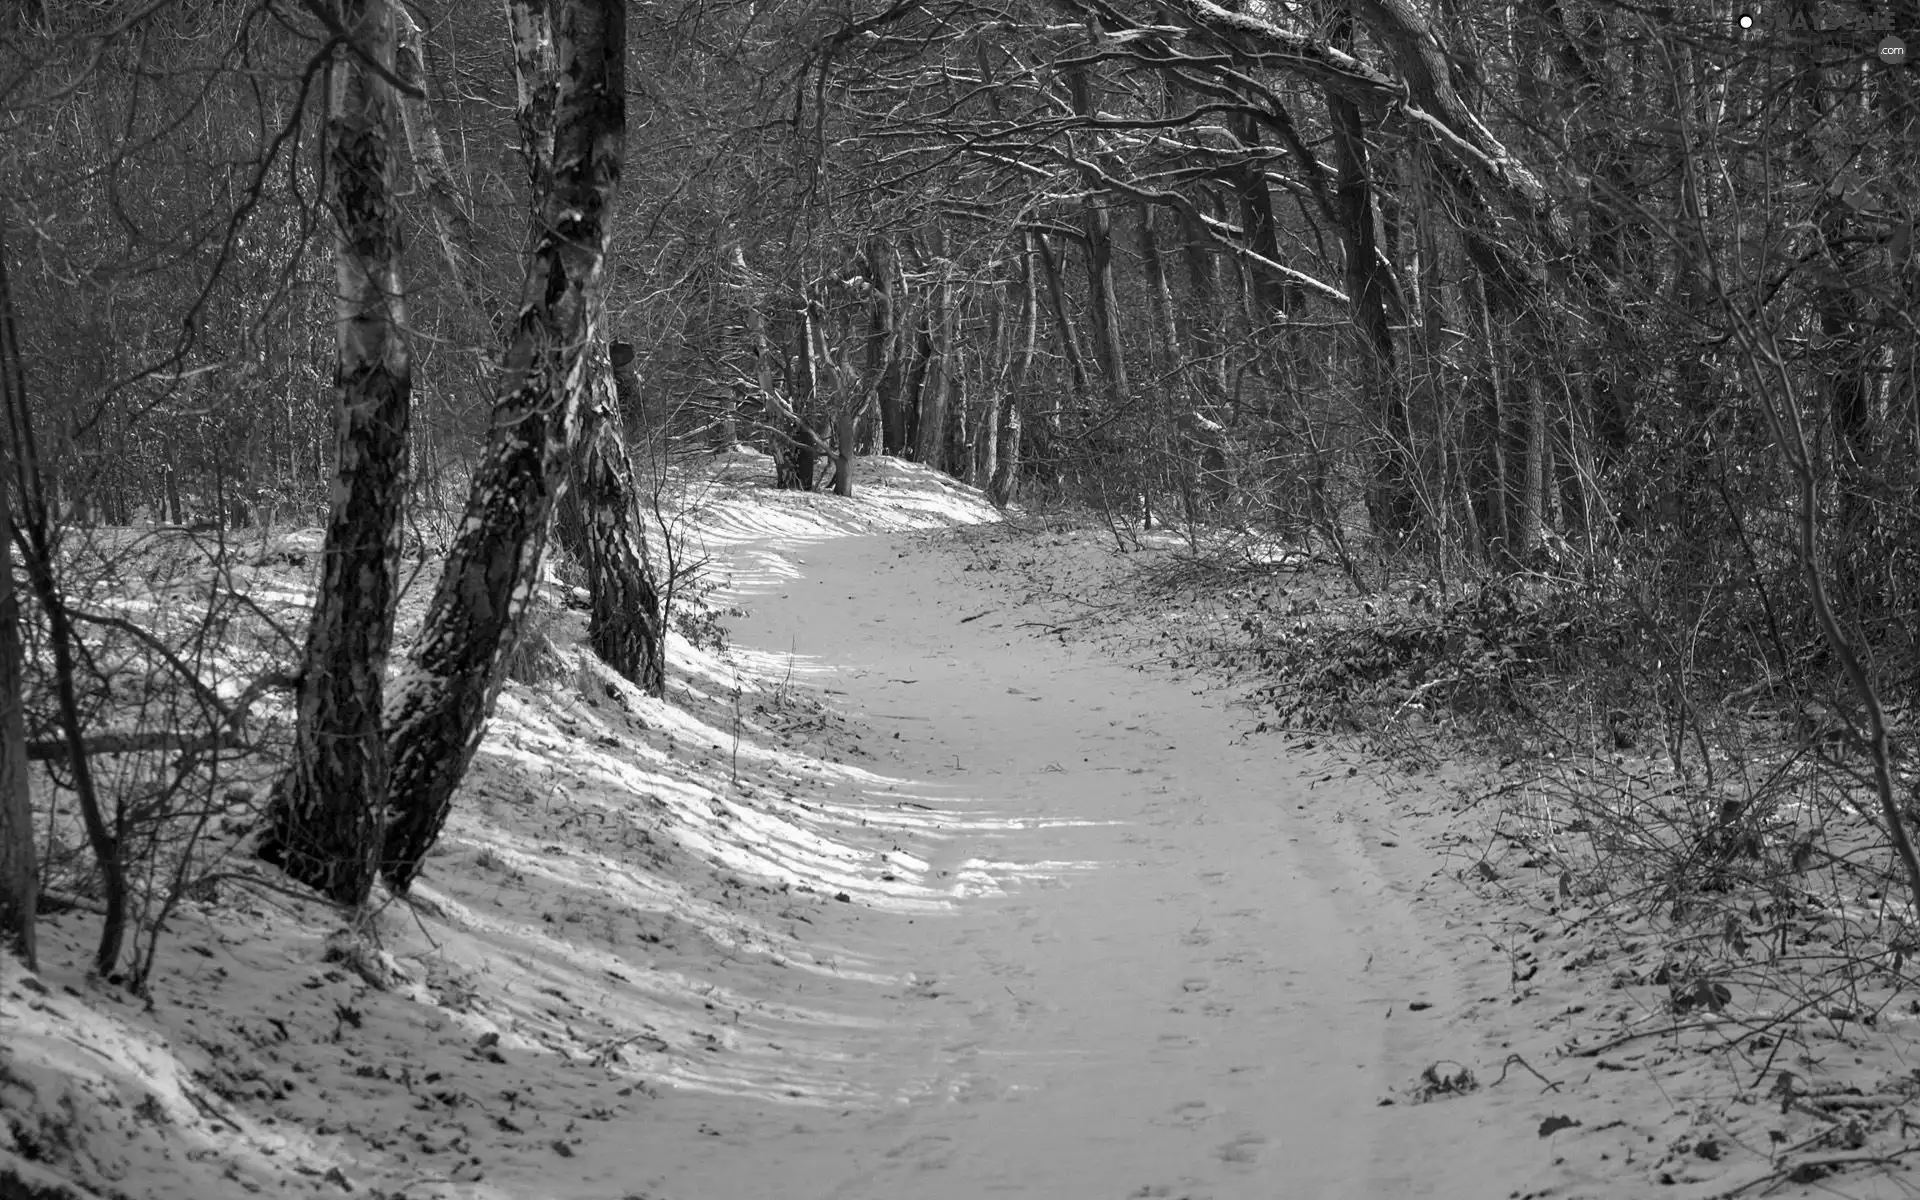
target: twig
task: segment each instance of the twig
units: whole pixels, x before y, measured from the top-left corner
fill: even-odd
[[[1511,1066],[1518,1064],[1546,1086],[1542,1091],[1557,1091],[1562,1085],[1558,1082],[1549,1080],[1534,1068],[1518,1053],[1511,1053],[1503,1063],[1500,1075],[1487,1086],[1492,1087],[1497,1086],[1504,1081]]]
[[[1715,1193],[1704,1200],[1728,1200],[1759,1187],[1789,1180],[1801,1172],[1810,1169],[1828,1171],[1860,1166],[1896,1164],[1902,1156],[1920,1148],[1920,1146],[1905,1146],[1884,1152],[1845,1152],[1801,1159],[1791,1163],[1779,1164],[1765,1173],[1727,1190]]]
[[[1675,1034],[1692,1030],[1713,1028],[1712,1026],[1696,1023],[1686,1023],[1624,1034],[1597,1046],[1584,1048],[1570,1052],[1571,1057],[1591,1058],[1632,1041],[1644,1037]]]

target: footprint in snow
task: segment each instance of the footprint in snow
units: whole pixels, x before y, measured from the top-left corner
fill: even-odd
[[[1239,1164],[1251,1164],[1257,1162],[1268,1139],[1258,1135],[1242,1135],[1217,1147],[1215,1153],[1224,1162]]]
[[[1194,1127],[1214,1117],[1215,1112],[1207,1102],[1202,1100],[1189,1100],[1176,1105],[1165,1114],[1151,1119],[1151,1123],[1162,1126]]]

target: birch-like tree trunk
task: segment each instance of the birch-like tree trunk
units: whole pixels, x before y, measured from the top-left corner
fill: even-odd
[[[396,892],[408,888],[444,824],[457,786],[477,749],[503,676],[502,665],[534,593],[554,499],[563,482],[571,431],[590,367],[587,350],[594,337],[611,211],[621,171],[626,133],[624,0],[567,0],[552,11],[555,76],[552,169],[545,191],[536,192],[536,224],[518,313],[498,377],[488,446],[474,472],[470,498],[422,627],[388,707],[393,812],[381,868]]]
[[[664,641],[660,600],[642,533],[636,526],[637,492],[627,447],[621,429],[624,417],[618,397],[619,369],[611,366],[604,352],[595,352],[591,386],[581,400],[578,437],[572,460],[572,483],[562,500],[565,516],[556,523],[556,537],[587,567],[589,596],[589,643],[594,653],[620,675],[657,697],[665,694]]]
[[[639,498],[624,430],[628,419],[645,417],[632,343],[611,341],[593,351],[588,384],[580,399],[580,417],[569,462],[569,485],[562,493],[553,536],[587,569],[589,597],[589,647],[611,668],[655,697],[665,694],[664,632],[660,601],[644,536],[637,526]],[[510,29],[525,32],[515,40],[516,112],[530,184],[543,188],[552,177],[554,51],[549,13],[541,11],[510,12]]]
[[[397,594],[402,510],[407,488],[410,368],[399,272],[401,236],[392,189],[397,107],[392,87],[356,53],[342,49],[334,63],[327,132],[329,173],[336,224],[336,466],[318,590],[304,654],[291,763],[271,794],[257,854],[338,903],[358,906],[372,887],[386,814],[388,765],[383,725],[383,688]],[[384,70],[392,71],[396,20],[387,0],[344,0],[340,13],[358,48]]]

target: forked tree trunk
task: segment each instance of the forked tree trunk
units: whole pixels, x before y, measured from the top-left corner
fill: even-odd
[[[594,336],[611,210],[621,170],[625,135],[624,0],[570,0],[556,8],[552,25],[557,61],[550,186],[536,198],[538,216],[520,308],[498,378],[489,442],[474,474],[466,510],[416,643],[388,708],[394,818],[388,830],[381,869],[396,891],[405,892],[444,824],[457,786],[477,749],[502,678],[502,659],[516,637],[535,588],[555,492],[562,486],[571,430],[589,366],[586,351]]]
[[[399,269],[401,239],[392,187],[396,117],[395,95],[383,76],[344,51],[334,65],[328,124],[328,158],[338,224],[335,247],[337,367],[336,468],[317,595],[304,653],[291,762],[271,794],[257,854],[338,903],[357,906],[366,899],[374,879],[387,803],[388,771],[382,697],[398,584],[402,508],[407,488],[410,369]],[[358,46],[389,71],[394,58],[394,14],[385,0],[349,0],[340,11]]]
[[[572,460],[572,485],[561,499],[563,515],[556,523],[556,538],[587,567],[589,595],[589,644],[596,655],[622,676],[657,697],[665,693],[664,639],[660,603],[644,539],[635,522],[638,496],[622,428],[623,418],[617,395],[618,372],[601,356],[596,355],[590,388],[581,403],[577,441]]]
[[[35,931],[38,881],[32,820],[33,815],[25,733],[21,645],[19,631],[19,604],[13,582],[12,534],[13,528],[9,488],[0,479],[0,947],[18,956],[30,970],[38,970]]]

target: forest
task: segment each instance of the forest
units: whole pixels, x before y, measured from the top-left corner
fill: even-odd
[[[1479,748],[1532,761],[1654,746],[1695,802],[1658,844],[1647,893],[1674,907],[1735,871],[1778,881],[1804,871],[1825,843],[1771,836],[1806,797],[1865,841],[1823,853],[1895,898],[1861,953],[1900,972],[1913,949],[1920,787],[1910,750],[1920,668],[1920,72],[1899,48],[1920,32],[1913,1],[1622,4],[1616,0],[502,0],[24,0],[0,15],[0,373],[5,415],[0,601],[0,935],[30,965],[38,905],[78,903],[105,915],[94,970],[139,990],[165,922],[230,834],[294,882],[351,909],[410,887],[441,830],[530,624],[544,563],[557,555],[590,614],[592,650],[621,676],[660,696],[670,631],[696,583],[663,491],[679,466],[743,444],[766,452],[777,488],[852,497],[860,465],[885,456],[940,470],[1007,511],[1077,513],[1125,555],[1167,530],[1218,578],[1259,576],[1258,545],[1292,546],[1338,580],[1337,615],[1245,610],[1240,660],[1267,678],[1279,723],[1409,745],[1408,711],[1450,713]],[[289,616],[234,574],[263,530],[317,527],[315,604]],[[154,573],[185,556],[215,564],[212,589],[171,587]],[[396,597],[420,577],[418,628],[396,629]]]

